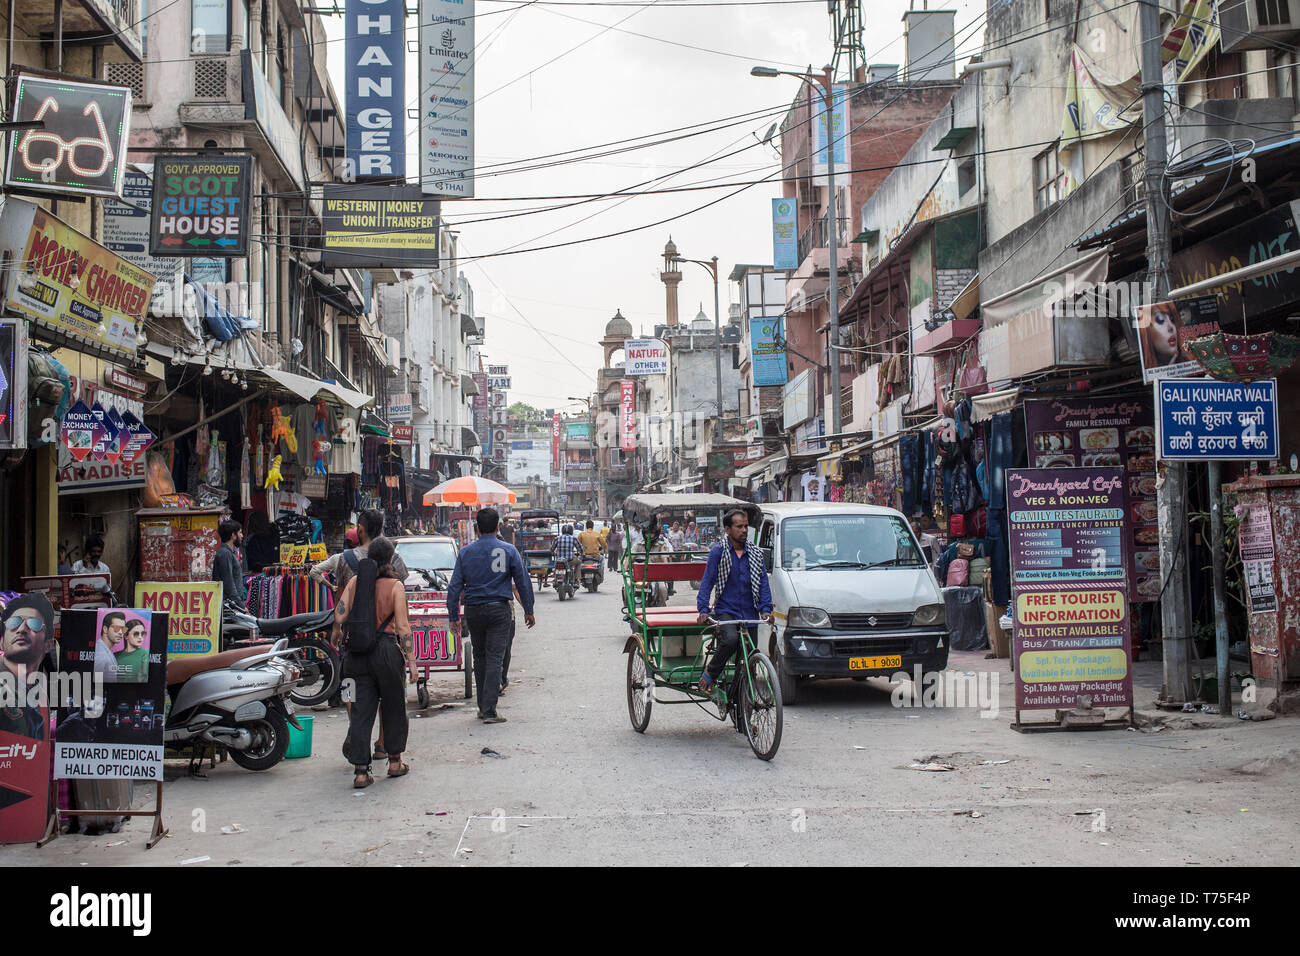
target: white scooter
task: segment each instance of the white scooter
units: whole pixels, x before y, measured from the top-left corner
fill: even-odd
[[[171,705],[164,729],[164,743],[170,747],[182,747],[194,741],[224,747],[238,766],[255,771],[270,769],[284,757],[288,744],[288,724],[302,730],[295,718],[289,696],[302,677],[287,639],[280,639],[267,651],[262,647],[240,648],[205,657],[180,658],[167,663],[166,678]]]

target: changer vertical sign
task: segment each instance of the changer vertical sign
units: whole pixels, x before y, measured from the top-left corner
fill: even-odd
[[[383,178],[402,179],[405,175],[405,0],[346,0],[346,144],[347,172],[355,179]]]

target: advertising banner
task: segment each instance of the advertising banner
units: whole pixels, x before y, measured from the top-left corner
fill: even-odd
[[[849,100],[847,87],[837,85],[832,87],[830,116],[828,116],[820,85],[813,84],[811,98],[812,109],[816,118],[813,126],[814,176],[825,177],[828,171],[828,141],[834,150],[833,157],[835,166],[842,171],[848,169],[848,128]]]
[[[403,400],[390,398],[386,408],[387,418],[390,423],[397,422],[411,422],[413,415],[413,405],[409,398]]]
[[[412,657],[417,666],[449,667],[459,664],[461,655],[460,643],[448,627],[448,616],[445,603],[425,602],[412,602],[409,613],[414,647]]]
[[[1271,517],[1267,506],[1245,506],[1241,511],[1238,533],[1238,542],[1247,588],[1249,609],[1251,614],[1277,611],[1277,599],[1274,583],[1274,563],[1275,559],[1274,540]]]
[[[1202,461],[1217,460],[1276,460],[1279,456],[1276,380],[1243,383],[1203,379],[1172,380],[1160,380],[1156,385],[1157,455],[1162,460]]]
[[[413,435],[413,426],[409,424],[393,424],[391,431],[392,440],[397,444],[408,445],[412,445],[414,440]]]
[[[1138,306],[1136,328],[1142,365],[1144,384],[1160,379],[1204,375],[1204,369],[1193,357],[1185,344],[1191,340],[1220,332],[1218,298],[1212,295],[1189,299],[1162,302]]]
[[[773,268],[779,270],[793,270],[798,268],[797,204],[793,198],[778,198],[772,200]]]
[[[136,606],[156,614],[168,615],[167,654],[169,660],[188,657],[206,656],[219,651],[223,593],[221,582],[138,582],[135,587],[134,598]]]
[[[15,81],[12,117],[13,122],[41,122],[42,128],[12,131],[5,184],[9,188],[64,194],[70,193],[94,196],[120,196],[126,160],[131,114],[131,96],[129,88],[50,77],[19,75]]]
[[[552,470],[557,472],[561,470],[562,465],[561,446],[562,425],[560,413],[554,413],[552,421]]]
[[[668,348],[663,341],[656,339],[631,339],[625,341],[624,350],[625,354],[624,371],[626,375],[633,376],[667,374],[669,370]]]
[[[71,398],[75,402],[61,425],[57,480],[60,495],[82,494],[142,487],[146,480],[146,461],[143,453],[155,438],[140,420],[144,413],[143,404],[138,396],[121,394],[99,385],[93,379],[72,377]],[[88,428],[92,443],[87,453],[83,446]]]
[[[406,114],[405,81],[406,46],[405,37],[405,0],[345,0],[346,148],[345,179],[380,178],[402,180],[405,176],[405,126]]]
[[[420,178],[421,188],[425,194],[457,198],[472,198],[474,194],[474,83],[475,13],[474,0],[419,0]]]
[[[21,449],[27,446],[27,373],[28,351],[26,323],[19,320],[0,320],[0,450]]]
[[[246,255],[251,221],[250,195],[253,159],[249,154],[223,156],[188,156],[159,158],[154,166],[149,253],[153,256],[242,257]]]
[[[751,316],[749,320],[750,334],[751,374],[754,386],[784,386],[788,380],[788,367],[784,345],[783,315],[777,315],[772,317]]]
[[[1154,412],[1150,400],[1142,395],[1094,399],[1031,400],[1025,403],[1026,437],[1030,464],[1038,468],[1121,467],[1124,471],[1130,529],[1131,602],[1144,603],[1157,600],[1161,589],[1156,488]]]
[[[326,185],[323,192],[322,241],[322,268],[438,268],[439,201],[425,198],[417,187]]]
[[[634,451],[636,447],[635,383],[630,380],[621,380],[620,385],[620,450],[627,452]]]
[[[1096,707],[1130,706],[1132,702],[1128,592],[1128,547],[1124,472],[1118,468],[1020,469],[1008,471],[1007,492],[1012,586],[1015,596],[1013,619],[1017,709],[1074,708],[1077,696],[1088,696]]]
[[[77,341],[116,355],[135,356],[137,327],[148,309],[155,277],[86,237],[42,209],[35,209],[32,228],[22,255],[28,270],[13,282],[7,308],[42,326],[76,337]]]
[[[49,707],[51,695],[63,693],[46,679],[40,668],[47,655],[56,649],[56,635],[43,600],[39,596],[16,596],[5,608],[6,626],[0,630],[0,844],[38,840],[44,831],[50,791],[50,732]]]
[[[564,427],[565,439],[571,441],[590,441],[592,437],[592,427],[590,422],[584,421],[579,421],[575,422],[567,422]]]
[[[152,177],[148,166],[127,167],[123,177],[122,200],[105,200],[102,239],[106,248],[159,279],[154,291],[156,295],[163,295],[163,280],[167,280],[168,288],[182,269],[182,262],[177,253],[169,253],[158,258],[150,253],[153,192]]]
[[[64,614],[60,644],[60,671],[102,679],[102,694],[80,708],[60,708],[56,736],[54,770],[55,779],[126,779],[161,781],[166,686],[165,677],[168,615],[143,609],[108,608],[95,611],[69,611]]]

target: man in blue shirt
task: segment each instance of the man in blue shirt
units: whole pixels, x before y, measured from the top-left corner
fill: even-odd
[[[770,623],[773,605],[763,554],[759,547],[747,547],[748,517],[742,509],[733,509],[724,516],[725,540],[712,547],[697,596],[698,623],[705,624],[710,616],[710,599],[713,605],[714,619],[751,620],[761,619]],[[698,685],[703,693],[709,693],[740,644],[739,625],[721,627],[717,647]],[[757,625],[746,625],[752,638],[757,639]]]
[[[478,716],[486,723],[502,723],[507,719],[496,712],[501,683],[504,656],[510,642],[512,583],[524,607],[526,626],[535,626],[533,589],[519,552],[497,536],[499,516],[494,508],[482,508],[476,516],[479,539],[460,550],[447,593],[447,603],[451,632],[461,641],[460,604],[463,596],[466,623],[470,633],[478,695]]]
[[[552,552],[556,560],[556,572],[557,578],[562,577],[571,565],[576,574],[578,557],[582,552],[582,546],[578,540],[573,534],[573,527],[565,524],[552,547]]]

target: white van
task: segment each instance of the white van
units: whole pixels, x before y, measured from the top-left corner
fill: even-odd
[[[764,505],[755,540],[765,553],[774,607],[769,653],[778,670],[784,703],[795,703],[801,681],[810,678],[863,678],[911,671],[919,663],[924,672],[946,668],[949,640],[941,589],[905,517],[894,509],[850,503],[776,503]]]

